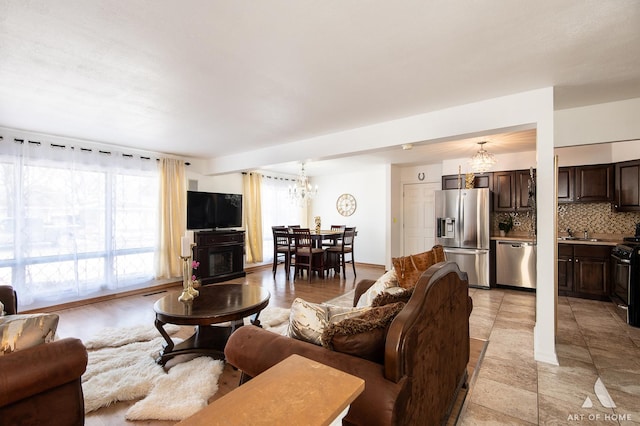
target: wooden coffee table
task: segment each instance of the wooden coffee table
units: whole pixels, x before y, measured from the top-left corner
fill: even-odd
[[[224,360],[224,348],[229,337],[234,330],[243,325],[243,318],[254,315],[250,323],[260,327],[258,316],[260,311],[268,305],[270,293],[261,287],[241,284],[217,284],[205,286],[199,288],[200,295],[192,301],[182,302],[177,299],[181,291],[172,291],[155,303],[154,308],[156,315],[155,326],[164,338],[166,342],[156,361],[159,365],[165,365],[167,361],[178,355],[193,353],[203,354]],[[196,331],[190,338],[176,345],[164,329],[164,324],[189,325],[196,325]],[[230,325],[213,325],[230,322]]]

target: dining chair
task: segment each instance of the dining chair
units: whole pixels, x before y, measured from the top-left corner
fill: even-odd
[[[342,235],[338,236],[340,237],[332,238],[327,240],[323,240],[322,242],[322,246],[325,247],[329,247],[334,246],[339,244],[341,239],[342,239]],[[330,230],[332,231],[336,231],[343,232],[346,227],[346,225],[331,225]]]
[[[339,245],[333,246],[326,249],[327,256],[330,260],[326,263],[330,265],[334,265],[337,272],[340,266],[342,268],[343,276],[346,277],[346,263],[351,263],[355,278],[356,274],[354,255],[354,251],[355,227],[346,227],[344,231],[342,239]],[[347,255],[349,255],[350,259],[347,259]]]
[[[309,228],[293,228],[293,233],[295,244],[295,269],[294,269],[296,278],[298,273],[306,269],[309,282],[311,279],[312,271],[317,271],[324,279],[324,259],[325,253],[323,248],[315,248],[314,245]]]
[[[272,273],[275,279],[278,264],[282,257],[285,269],[286,278],[289,279],[291,260],[293,253],[293,249],[291,245],[291,236],[286,227],[277,227],[272,227],[273,237],[273,248],[274,246]]]

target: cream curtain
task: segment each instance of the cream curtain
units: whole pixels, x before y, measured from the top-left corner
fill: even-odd
[[[182,276],[182,266],[180,258],[181,244],[181,237],[185,234],[186,226],[186,187],[185,164],[183,160],[161,159],[159,163],[160,172],[159,239],[155,270],[157,279],[164,279]]]
[[[243,223],[245,224],[246,238],[246,263],[258,263],[263,261],[262,215],[261,212],[261,183],[262,175],[255,173],[243,173],[243,200],[244,204],[243,211]]]

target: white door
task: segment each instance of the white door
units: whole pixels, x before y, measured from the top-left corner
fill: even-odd
[[[405,184],[403,190],[403,255],[420,253],[431,249],[435,243],[435,191],[441,188],[441,183],[421,183],[417,184]]]

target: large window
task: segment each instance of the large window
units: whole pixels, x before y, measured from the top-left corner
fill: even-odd
[[[300,209],[289,199],[288,188],[292,181],[283,179],[263,176],[261,187],[261,199],[262,203],[261,207],[263,220],[262,222],[263,230],[263,255],[265,264],[273,262],[273,236],[271,227],[281,225],[285,226],[299,224],[300,222]]]
[[[90,150],[26,142],[18,143],[6,139],[0,142],[0,276],[0,283],[10,283],[18,290],[21,306],[81,297],[100,291],[116,289],[141,283],[153,279],[153,259],[157,236],[158,198],[158,171],[154,160]]]

